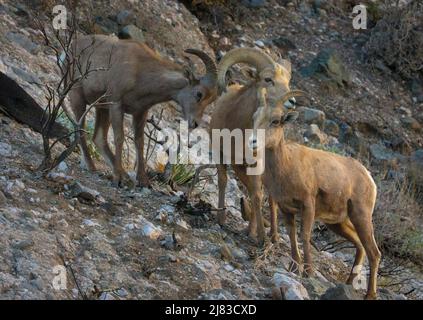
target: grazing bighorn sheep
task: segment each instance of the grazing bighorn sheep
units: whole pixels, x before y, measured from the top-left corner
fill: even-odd
[[[259,49],[247,48],[238,48],[230,51],[221,60],[218,67],[218,87],[220,92],[226,91],[226,73],[231,66],[238,63],[244,63],[256,68],[257,74],[256,79],[244,86],[238,85],[229,86],[227,93],[221,96],[217,101],[210,123],[210,133],[214,129],[227,129],[231,130],[238,129],[244,130],[253,128],[252,118],[258,106],[257,92],[262,88],[267,88],[267,93],[276,99],[280,99],[290,90],[289,85],[291,74],[291,64],[286,60],[282,60],[280,64],[275,62],[271,57]],[[261,245],[264,240],[264,226],[261,212],[262,198],[262,190],[261,176],[246,175],[247,161],[243,164],[235,164],[234,153],[234,148],[232,144],[232,153],[231,166],[239,179],[246,187],[251,203],[252,213],[249,219],[249,235],[254,238],[257,233],[257,239]],[[218,205],[220,209],[218,216],[218,224],[224,224],[226,218],[225,205],[225,191],[227,183],[227,169],[225,164],[217,164],[219,194]],[[212,150],[217,153],[223,150]],[[272,235],[277,231],[272,229]]]
[[[266,96],[265,87],[260,94],[260,106],[254,115],[254,129],[265,129],[265,142],[260,147],[265,147],[264,160],[265,168],[263,176],[263,183],[271,198],[273,210],[272,217],[273,228],[277,230],[277,207],[283,212],[287,221],[287,227],[290,239],[293,260],[299,265],[300,261],[296,235],[295,214],[301,214],[302,234],[305,267],[304,271],[306,275],[312,274],[312,262],[310,241],[313,224],[315,219],[324,222],[330,229],[353,243],[356,248],[356,254],[354,264],[347,283],[351,284],[361,268],[366,252],[370,266],[370,274],[366,299],[376,298],[376,278],[381,255],[374,237],[372,217],[376,199],[377,188],[370,174],[360,162],[354,159],[319,150],[306,147],[295,143],[285,142],[283,126],[297,117],[297,112],[285,112],[282,106],[284,99],[280,100],[276,99],[271,95]],[[249,141],[249,145],[252,150],[259,148],[254,132]]]
[[[102,107],[96,108],[96,120],[93,140],[102,155],[113,168],[113,182],[119,184],[126,175],[122,165],[122,150],[124,139],[124,128],[123,121],[124,113],[132,114],[137,154],[137,183],[142,186],[149,186],[149,180],[146,174],[143,156],[144,134],[144,129],[149,108],[156,104],[172,100],[178,103],[182,108],[184,118],[188,121],[191,128],[201,119],[204,108],[216,98],[217,91],[216,87],[217,71],[214,61],[204,52],[192,48],[185,51],[197,56],[204,62],[207,72],[201,79],[196,79],[189,70],[177,64],[162,58],[145,44],[132,40],[121,40],[115,37],[99,35],[92,35],[78,37],[73,44],[74,48],[72,52],[79,59],[80,69],[84,70],[88,69],[97,71],[92,72],[73,88],[69,95],[71,106],[78,121],[84,113],[87,105],[95,101],[104,94],[108,94],[102,101]],[[81,134],[81,148],[83,158],[89,170],[95,170],[94,164],[89,154],[85,135]],[[107,139],[110,122],[114,133],[115,154],[110,150]],[[110,103],[106,108],[103,103]]]

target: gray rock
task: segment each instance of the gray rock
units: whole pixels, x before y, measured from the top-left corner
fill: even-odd
[[[13,32],[9,32],[5,35],[8,40],[17,44],[29,52],[29,53],[34,54],[38,51],[39,46],[33,43],[27,36],[20,33]]]
[[[74,181],[74,178],[71,176],[67,176],[66,174],[62,173],[51,172],[45,177],[49,180],[60,184],[68,184]]]
[[[413,79],[412,79],[410,84],[411,90],[413,96],[413,100],[417,103],[422,103],[423,101],[423,80],[421,79],[415,78]]]
[[[7,199],[3,192],[0,189],[0,207],[5,206],[7,203]]]
[[[273,39],[272,38],[272,43],[279,48],[287,52],[291,50],[295,50],[296,48],[296,44],[295,46],[294,42],[287,38],[283,37],[278,37]]]
[[[100,195],[98,191],[89,188],[84,186],[80,183],[78,182],[74,182],[70,187],[70,193],[72,197],[75,197],[83,200],[90,201],[95,201],[99,199]]]
[[[139,218],[138,222],[140,226],[140,231],[141,235],[149,238],[153,240],[157,240],[162,234],[162,231],[160,227],[157,227],[153,224],[140,215],[140,216],[137,217]]]
[[[128,25],[126,26],[120,30],[119,35],[118,33],[119,38],[124,39],[132,39],[137,40],[141,42],[144,42],[145,40],[144,34],[143,34],[142,30],[137,27],[134,25]]]
[[[9,144],[4,142],[0,142],[0,156],[5,157],[10,157],[12,154],[12,146]]]
[[[378,162],[387,162],[394,161],[398,159],[399,155],[391,151],[391,150],[380,144],[371,144],[369,148],[370,153],[374,160]]]
[[[397,294],[385,288],[382,288],[378,290],[378,298],[381,300],[408,300],[406,296],[402,294]]]
[[[309,295],[307,291],[303,285],[299,282],[293,278],[281,273],[275,273],[272,280],[273,284],[280,289],[283,296],[285,300],[310,300]]]
[[[132,11],[128,10],[121,10],[116,16],[116,20],[119,25],[128,25],[132,23],[134,19],[134,15]]]
[[[340,130],[339,126],[338,125],[335,121],[327,119],[326,119],[323,124],[324,132],[332,136],[337,137],[339,136]]]
[[[16,249],[23,250],[24,250],[34,245],[34,243],[32,239],[26,239],[22,240],[19,240],[12,243],[12,247]]]
[[[411,158],[412,161],[421,164],[423,167],[423,149],[419,149],[412,153]]]
[[[412,117],[408,116],[401,118],[401,122],[403,126],[409,129],[419,132],[422,130],[422,126],[417,120]]]
[[[15,198],[21,195],[22,191],[24,191],[25,187],[25,185],[22,181],[18,180],[14,180],[12,181],[8,181],[6,185],[5,192],[5,193],[13,198]]]
[[[312,278],[306,278],[302,281],[304,286],[309,294],[311,299],[317,299],[325,293],[329,288],[333,287],[334,286],[330,282],[319,279],[315,277],[310,277]]]
[[[347,69],[340,58],[333,49],[324,49],[318,53],[309,66],[300,69],[300,73],[305,77],[316,76],[324,80],[327,80],[333,82],[338,86],[342,88],[351,85],[351,77]]]
[[[362,300],[363,298],[361,294],[360,294],[356,291],[354,289],[351,285],[342,284],[338,284],[337,286],[330,288],[322,295],[320,299],[323,300]]]
[[[42,82],[41,81],[36,75],[31,74],[20,68],[14,65],[10,68],[12,68],[14,74],[20,79],[27,82],[32,84],[36,84],[41,85]]]
[[[302,121],[308,124],[314,124],[323,125],[324,122],[326,117],[324,112],[320,110],[306,107],[299,107],[301,108],[296,108],[299,113],[299,115],[300,121]]]
[[[199,296],[199,300],[234,300],[237,298],[228,291],[224,289],[213,289],[213,290],[203,293]]]
[[[57,170],[60,172],[67,172],[69,168],[67,165],[65,161],[63,161],[57,166]]]
[[[325,138],[324,134],[320,131],[319,127],[315,124],[311,124],[304,134],[304,137],[307,139],[311,142],[316,144],[320,144],[324,142]]]
[[[266,1],[264,0],[242,0],[242,4],[245,6],[252,8],[256,8],[263,7],[265,5]]]
[[[257,40],[253,43],[260,48],[264,48],[265,46],[264,42],[261,40]]]

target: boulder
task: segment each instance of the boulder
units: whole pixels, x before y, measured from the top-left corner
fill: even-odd
[[[383,144],[371,144],[369,148],[370,154],[375,162],[377,163],[384,164],[393,164],[398,162],[398,160],[404,158],[400,154],[396,153],[382,145]]]
[[[327,119],[324,121],[323,128],[324,132],[329,135],[336,137],[338,137],[340,132],[340,129],[338,125],[335,121]]]
[[[338,284],[337,286],[330,288],[322,295],[320,299],[323,300],[362,300],[363,298],[361,294],[354,290],[354,288],[350,285],[342,284]]]
[[[9,144],[4,142],[0,142],[0,156],[3,157],[10,157],[12,154],[12,146]]]
[[[39,47],[37,44],[33,43],[31,39],[30,39],[25,35],[20,33],[14,32],[9,32],[6,34],[6,38],[10,41],[20,46],[30,53],[32,54],[36,54],[39,49]]]
[[[325,136],[324,133],[321,132],[319,128],[316,124],[311,124],[304,134],[304,137],[309,141],[312,143],[318,144],[322,144],[325,140]]]
[[[137,40],[141,42],[144,42],[145,40],[144,34],[143,34],[142,30],[137,27],[134,25],[127,25],[119,31],[118,37],[122,39],[130,39]]]
[[[284,300],[310,300],[309,295],[307,291],[303,285],[299,282],[293,278],[285,274],[279,273],[275,273],[272,280],[273,284],[278,288],[280,288],[281,294]]]
[[[304,77],[308,77],[315,76],[324,80],[333,82],[338,86],[343,88],[351,84],[351,77],[347,69],[344,65],[340,57],[336,54],[335,50],[331,49],[324,49],[318,53],[318,54],[307,67],[303,67],[300,72]]]
[[[401,118],[401,122],[404,127],[408,129],[415,130],[413,131],[420,132],[422,129],[422,125],[417,120],[412,117],[408,116],[404,116],[406,117]]]
[[[320,110],[306,107],[299,107],[301,108],[296,108],[299,113],[299,115],[300,121],[302,121],[308,124],[314,124],[323,125],[324,122],[326,117],[324,112]]]
[[[3,192],[1,190],[0,193],[0,207],[4,206],[5,204],[6,206],[7,200],[7,199]]]
[[[247,7],[252,8],[256,8],[263,7],[265,5],[266,1],[267,0],[242,0],[242,4]]]
[[[120,25],[128,25],[132,23],[134,19],[134,15],[132,11],[128,10],[121,10],[116,16],[116,22]]]

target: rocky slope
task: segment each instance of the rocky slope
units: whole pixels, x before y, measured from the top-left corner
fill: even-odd
[[[286,270],[290,262],[289,243],[283,228],[281,241],[277,245],[268,244],[259,250],[245,235],[246,224],[239,211],[239,200],[242,195],[234,178],[229,183],[228,199],[231,212],[228,225],[222,229],[215,221],[215,213],[205,201],[216,207],[216,176],[211,176],[192,198],[193,209],[184,200],[184,195],[155,180],[153,190],[116,189],[111,186],[106,165],[98,161],[99,173],[89,173],[80,167],[78,155],[74,154],[46,179],[38,176],[36,169],[42,160],[42,142],[39,135],[5,115],[0,116],[0,299],[73,299],[77,298],[110,299],[200,299],[280,299],[361,298],[362,294],[340,284],[346,279],[353,257],[351,249],[346,248],[331,252],[332,238],[316,230],[314,257],[317,273],[316,278],[304,279]],[[255,45],[290,58],[294,66],[293,86],[313,93],[314,105],[301,109],[301,123],[290,131],[291,138],[320,147],[370,159],[375,175],[394,158],[399,165],[398,173],[403,173],[407,162],[419,158],[408,155],[423,144],[418,128],[407,125],[403,118],[418,118],[423,106],[413,101],[406,87],[397,81],[377,73],[368,73],[356,57],[360,35],[347,41],[349,30],[344,19],[334,23],[322,12],[316,17],[307,6],[298,11],[292,6],[281,6],[271,1],[262,8],[240,8],[250,19],[223,19],[218,26],[200,16],[201,22],[178,1],[111,1],[107,8],[99,1],[87,1],[85,9],[79,13],[87,31],[106,33],[134,32],[162,54],[178,59],[186,47],[201,48],[218,56],[234,45]],[[54,57],[43,47],[41,35],[28,20],[48,2],[36,1],[29,4],[0,0],[0,71],[11,77],[41,105],[45,105],[45,84],[57,82],[58,74]],[[386,257],[382,264],[380,297],[387,299],[418,298],[423,298],[423,277],[418,267],[409,264],[398,273],[391,272],[393,262]],[[306,77],[309,66],[319,51],[329,43],[336,49],[338,56],[334,61],[335,76],[346,88],[326,75]],[[152,109],[152,114],[158,115],[161,109],[165,110],[161,126],[172,126],[179,115],[175,109],[165,104]],[[54,287],[57,272],[56,267],[66,264],[67,286],[63,291]],[[394,138],[400,138],[409,148],[392,150]],[[157,170],[160,159],[149,160],[151,170]],[[129,147],[128,168],[133,158],[133,150]],[[320,55],[322,65],[330,59]],[[402,286],[391,286],[399,281]]]

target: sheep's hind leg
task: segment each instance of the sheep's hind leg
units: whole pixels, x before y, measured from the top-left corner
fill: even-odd
[[[358,275],[360,271],[363,264],[364,259],[365,255],[365,251],[363,246],[357,233],[353,225],[348,218],[345,222],[338,224],[325,224],[329,229],[353,243],[356,248],[356,253],[354,262],[349,276],[346,283],[348,284],[352,284],[354,280]]]
[[[137,181],[137,185],[141,187],[150,187],[151,185],[146,170],[146,165],[144,159],[144,130],[146,123],[148,114],[147,110],[133,115],[133,128],[135,136],[135,142],[137,154],[137,172],[136,177]]]
[[[123,116],[124,116],[119,104],[116,104],[110,108],[110,116],[113,130],[114,138],[115,150],[115,154],[113,166],[113,184],[116,186],[122,186],[123,180],[126,174],[123,168],[122,161],[122,155],[124,139],[124,133]]]
[[[371,219],[371,215],[368,210],[361,208],[350,203],[349,214],[350,219],[356,230],[362,244],[363,245],[370,264],[370,273],[366,299],[377,299],[377,276],[379,265],[381,258],[381,254],[378,248],[374,235],[373,227]]]
[[[110,122],[109,111],[106,109],[96,108],[95,126],[93,140],[100,153],[105,160],[112,169],[114,162],[114,157],[115,157],[110,148],[107,139],[110,126]]]
[[[77,87],[79,88],[74,88],[70,91],[69,96],[71,107],[75,115],[77,121],[80,121],[85,112],[86,108],[86,102],[81,88]],[[81,154],[81,162],[82,166],[87,168],[90,171],[95,171],[96,169],[95,165],[91,157],[88,146],[86,138],[86,134],[83,130],[80,134],[80,139],[79,143]],[[82,129],[85,129],[85,117],[81,122]]]

